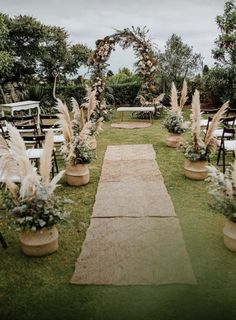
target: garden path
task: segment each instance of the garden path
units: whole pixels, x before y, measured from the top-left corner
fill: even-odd
[[[152,145],[126,145],[108,146],[105,156],[90,225],[87,231],[86,238],[83,244],[81,253],[76,263],[75,271],[70,282],[74,284],[120,285],[152,285],[178,283],[196,284],[196,280],[192,270],[191,262],[187,253],[182,235],[181,228],[170,197],[166,189],[162,175],[155,159],[155,152]]]

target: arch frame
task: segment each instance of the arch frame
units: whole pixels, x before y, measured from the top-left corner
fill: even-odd
[[[137,74],[139,75],[142,81],[142,84],[138,94],[143,96],[147,101],[152,100],[153,94],[156,90],[157,63],[158,65],[157,54],[151,41],[147,35],[149,31],[146,27],[142,28],[138,27],[137,28],[131,27],[133,28],[126,28],[122,30],[118,30],[113,34],[102,39],[96,40],[96,48],[90,58],[88,63],[91,71],[92,90],[96,92],[96,99],[98,102],[97,107],[95,111],[94,118],[97,119],[101,117],[105,119],[107,118],[109,111],[107,108],[105,100],[105,80],[107,67],[109,66],[108,61],[112,52],[115,48],[116,44],[120,45],[122,49],[133,48],[136,59],[135,65]]]

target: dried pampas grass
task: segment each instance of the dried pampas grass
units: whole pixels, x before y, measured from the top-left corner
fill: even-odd
[[[204,143],[200,136],[201,130],[200,124],[201,116],[200,96],[199,91],[197,90],[195,90],[192,100],[192,132],[193,148],[196,152],[202,146],[204,146]]]
[[[183,85],[181,93],[180,103],[180,107],[182,110],[184,106],[187,101],[188,98],[187,93],[187,83],[185,79],[184,78]]]
[[[206,147],[207,150],[212,153],[215,153],[217,150],[218,145],[217,140],[214,136],[214,132],[217,128],[219,125],[229,106],[229,101],[228,101],[222,105],[222,106],[214,116],[209,126],[204,140]]]
[[[174,83],[175,82],[172,82],[171,91],[170,99],[171,109],[172,112],[177,114],[178,115],[179,115],[181,111],[178,105],[178,97],[176,87]]]
[[[54,144],[54,135],[52,130],[49,130],[46,135],[45,141],[42,154],[40,158],[40,166],[39,170],[42,180],[43,183],[48,184],[50,179],[50,174],[52,166],[52,155]]]
[[[57,99],[57,104],[56,108],[59,113],[57,115],[59,119],[57,122],[59,125],[63,133],[65,140],[65,141],[70,142],[73,136],[73,131],[70,116],[68,109],[65,103],[64,105],[60,99]]]

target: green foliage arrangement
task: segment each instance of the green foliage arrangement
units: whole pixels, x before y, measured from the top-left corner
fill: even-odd
[[[167,115],[164,122],[164,126],[168,131],[170,133],[177,134],[181,134],[185,129],[182,113],[182,111],[183,107],[187,100],[187,84],[185,80],[184,80],[183,84],[183,88],[182,88],[180,101],[178,103],[178,96],[176,88],[174,83],[172,83],[171,94],[171,107],[170,109],[166,109]]]
[[[57,223],[67,220],[67,215],[64,210],[62,200],[55,197],[53,193],[59,181],[65,172],[62,171],[50,181],[51,163],[51,157],[53,149],[53,132],[51,131],[47,134],[43,151],[40,161],[39,175],[36,171],[36,168],[32,165],[27,155],[24,142],[16,128],[12,127],[9,123],[8,128],[10,139],[7,143],[0,135],[0,140],[1,160],[0,165],[1,179],[6,187],[1,187],[1,196],[10,214],[10,221],[16,228],[21,230],[28,229],[35,231],[46,227],[50,227]],[[19,186],[12,181],[12,176],[17,176],[19,180]]]
[[[176,134],[180,134],[184,132],[183,122],[183,116],[181,115],[177,115],[172,113],[168,111],[169,113],[164,122],[164,126],[170,134],[171,133]]]
[[[211,205],[217,212],[222,214],[228,219],[235,223],[236,223],[236,161],[235,161],[231,168],[228,168],[225,173],[225,174],[216,169],[214,166],[208,166],[208,176],[207,180],[209,183],[209,193],[214,197],[215,201],[214,205]]]

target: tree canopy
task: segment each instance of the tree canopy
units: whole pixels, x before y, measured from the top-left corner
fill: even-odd
[[[11,18],[7,15],[0,13],[0,83],[22,82],[26,84],[36,80],[46,80],[55,85],[57,76],[76,75],[81,64],[86,64],[91,51],[87,46],[79,43],[73,45],[69,44],[67,32],[61,27],[45,25],[35,18],[27,15],[21,15]],[[3,93],[1,89],[2,97]]]
[[[194,74],[202,65],[203,58],[200,53],[194,53],[192,47],[186,44],[182,41],[181,37],[173,33],[167,41],[165,46],[165,50],[163,53],[159,52],[158,55],[158,67],[163,81],[169,84],[173,81],[175,82],[179,79],[194,75]]]
[[[236,7],[234,1],[227,1],[225,4],[224,11],[223,15],[218,15],[216,18],[216,22],[220,31],[219,35],[215,42],[216,48],[212,51],[213,55],[216,60],[224,65],[236,65]]]

